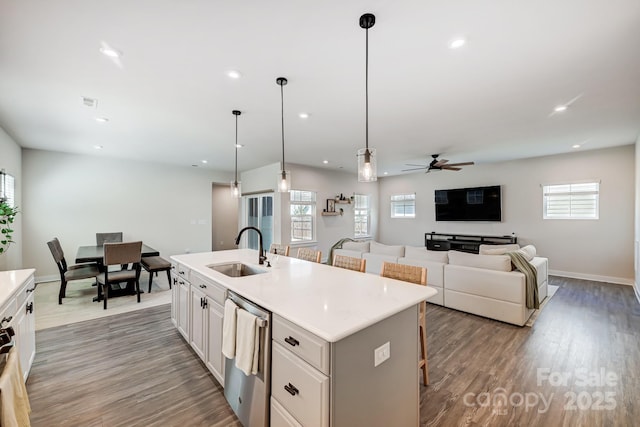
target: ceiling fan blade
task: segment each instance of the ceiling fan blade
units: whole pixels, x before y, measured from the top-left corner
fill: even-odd
[[[443,165],[447,163],[450,160],[444,159],[439,159],[441,160],[437,160],[437,162],[432,166],[434,166],[438,167]]]
[[[459,171],[463,169],[459,167],[447,166],[446,165],[441,167],[442,170],[448,170]]]
[[[463,163],[457,163],[449,164],[446,166],[461,166],[474,165],[474,162],[461,162]]]
[[[427,169],[427,167],[422,166],[424,167],[420,167],[414,168],[400,170],[403,172],[408,171],[420,170]]]
[[[404,164],[407,166],[423,167],[428,167],[428,165],[420,164]]]

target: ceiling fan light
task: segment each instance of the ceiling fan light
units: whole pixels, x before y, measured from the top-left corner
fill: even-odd
[[[373,148],[363,148],[358,150],[357,154],[358,168],[358,182],[370,182],[377,181],[377,165],[376,150]]]
[[[236,181],[232,181],[230,185],[231,194],[233,198],[240,198],[242,193],[241,190],[241,182]]]
[[[283,193],[290,192],[291,188],[291,178],[290,171],[285,170],[285,151],[284,128],[284,109],[283,86],[287,84],[288,80],[283,77],[278,77],[275,82],[280,86],[281,90],[281,117],[282,139],[282,155],[281,170],[278,174],[277,188],[279,192]]]
[[[238,146],[239,148],[238,140],[238,118],[241,114],[241,111],[237,110],[233,110],[232,113],[235,117],[235,171],[234,180],[230,183],[231,197],[237,199],[242,197],[241,188],[241,184],[238,180],[238,169],[237,165],[238,161]]]
[[[278,174],[278,192],[284,193],[289,192],[290,192],[291,188],[291,178],[290,171],[286,170],[281,170]]]

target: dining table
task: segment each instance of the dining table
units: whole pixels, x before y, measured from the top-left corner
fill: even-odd
[[[100,245],[89,245],[87,246],[80,246],[77,251],[75,261],[77,264],[84,263],[97,263],[101,272],[104,268],[104,246]],[[109,298],[126,295],[135,295],[135,289],[132,283],[127,283],[126,287],[122,288],[117,284],[110,285]],[[143,243],[141,250],[141,257],[160,256],[159,251]],[[98,292],[97,296],[93,298],[93,301],[101,301],[103,298],[100,287],[98,285]],[[141,289],[140,293],[144,293]]]

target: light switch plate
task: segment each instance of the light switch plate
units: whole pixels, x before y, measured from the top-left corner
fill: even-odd
[[[390,358],[390,342],[386,342],[386,343],[379,347],[374,350],[374,367],[376,367],[385,361]]]

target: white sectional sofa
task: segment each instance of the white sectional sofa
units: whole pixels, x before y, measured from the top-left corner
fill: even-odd
[[[431,251],[423,247],[387,245],[371,242],[344,242],[342,249],[334,250],[334,255],[338,254],[366,259],[366,273],[380,274],[383,261],[426,267],[427,271],[427,285],[433,287],[438,291],[437,295],[428,300],[428,302],[517,325],[523,326],[535,310],[526,308],[526,281],[524,273],[512,269],[511,260],[506,251],[519,249],[519,245],[481,245],[479,255],[455,251]],[[530,245],[522,249],[536,270],[539,302],[542,302],[547,295],[548,273],[548,259],[535,256],[535,248]]]

